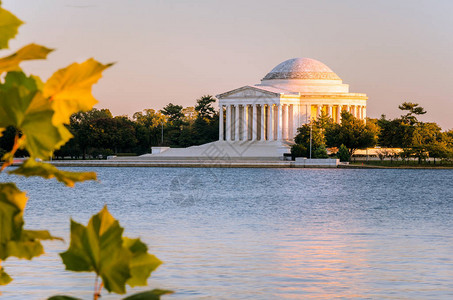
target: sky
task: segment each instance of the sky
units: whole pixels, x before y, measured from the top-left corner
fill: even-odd
[[[245,85],[256,84],[275,66],[286,59],[297,57],[314,58],[326,64],[350,86],[350,91],[368,94],[367,116],[376,118],[383,114],[390,118],[400,116],[398,105],[405,101],[417,102],[429,112],[420,119],[436,122],[445,130],[453,128],[453,1],[449,0],[341,0],[299,0],[295,1],[243,0],[192,0],[188,1],[170,0],[3,0],[3,6],[27,23],[19,29],[19,34],[10,44],[11,51],[32,42],[56,49],[46,61],[35,61],[22,64],[25,71],[47,78],[55,71],[75,61],[81,62],[92,56],[103,63],[116,62],[94,88],[93,93],[100,102],[96,107],[110,109],[114,115],[129,115],[147,108],[160,109],[169,103],[192,107],[200,96],[207,94],[216,95]],[[11,53],[7,49],[3,55]]]

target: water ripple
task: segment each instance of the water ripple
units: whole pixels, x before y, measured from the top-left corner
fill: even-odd
[[[84,223],[105,204],[126,229],[127,236],[139,236],[150,245],[150,250],[165,262],[153,275],[149,282],[150,287],[170,288],[177,292],[168,299],[355,299],[453,299],[453,207],[453,170],[407,170],[235,169],[148,168],[97,168],[99,182],[84,183],[72,190],[52,181],[17,178],[19,187],[28,191],[30,198],[25,217],[28,228],[45,228],[68,240],[69,217]],[[61,242],[45,242],[46,254],[30,262],[10,259],[3,265],[16,280],[2,289],[4,299],[42,299],[57,293],[68,293],[89,299],[94,278],[92,274],[66,272],[57,255],[69,245]],[[105,294],[102,299],[116,299],[114,295]],[[10,179],[2,173],[0,181]]]

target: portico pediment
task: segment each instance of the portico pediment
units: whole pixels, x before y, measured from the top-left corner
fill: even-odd
[[[227,99],[248,98],[271,97],[279,97],[281,94],[281,92],[275,89],[276,90],[265,89],[260,87],[252,86],[246,86],[236,89],[220,94],[216,96],[218,99]]]

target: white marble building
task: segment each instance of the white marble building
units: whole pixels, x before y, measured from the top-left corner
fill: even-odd
[[[332,117],[335,122],[339,122],[341,110],[346,110],[363,120],[366,116],[366,102],[368,97],[364,94],[350,93],[349,88],[330,68],[317,60],[306,58],[293,58],[285,61],[275,67],[262,79],[260,84],[244,86],[234,90],[217,95],[220,111],[219,140],[208,144],[177,149],[161,148],[154,148],[153,153],[145,156],[155,159],[184,159],[223,160],[227,159],[236,160],[240,159],[255,160],[275,160],[282,159],[284,153],[290,153],[290,147],[297,132],[297,128],[315,118],[323,112]]]
[[[334,73],[330,68],[317,60],[306,58],[294,58],[282,62],[273,69],[262,79],[260,84],[246,86],[218,95],[220,111],[219,141],[258,141],[265,143],[279,141],[283,143],[292,141],[296,134],[297,128],[315,118],[323,112],[332,117],[335,122],[339,122],[341,110],[347,110],[360,119],[365,119],[367,95],[349,92],[349,85],[343,83],[339,76]]]

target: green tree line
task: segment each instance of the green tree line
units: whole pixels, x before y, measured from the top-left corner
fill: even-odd
[[[367,118],[366,122],[357,118],[344,110],[341,114],[341,120],[339,124],[333,122],[331,118],[324,114],[299,128],[295,140],[296,144],[292,146],[291,151],[293,157],[301,157],[324,158],[328,157],[326,148],[331,148],[342,161],[349,161],[351,157],[357,150],[378,146],[386,148],[399,148],[403,150],[397,153],[381,153],[381,157],[389,156],[398,157],[404,160],[415,158],[420,163],[430,157],[436,159],[448,160],[453,158],[453,130],[443,131],[438,124],[431,122],[423,122],[419,120],[418,116],[425,114],[425,110],[416,103],[405,102],[398,107],[404,114],[394,119],[387,119],[384,114],[378,119]]]
[[[150,152],[152,146],[188,147],[218,140],[219,114],[214,108],[215,99],[208,94],[197,99],[194,107],[185,107],[170,103],[160,110],[148,109],[133,114],[132,118],[125,116],[113,116],[108,109],[94,109],[73,114],[67,127],[74,137],[65,145],[53,153],[54,158],[70,157],[74,159],[98,158],[116,154],[123,155],[139,155]],[[429,157],[442,160],[453,158],[453,130],[443,131],[438,124],[431,122],[422,122],[417,118],[427,112],[416,103],[404,102],[399,108],[403,114],[399,117],[389,120],[384,114],[378,119],[361,120],[346,111],[341,112],[341,122],[337,124],[325,114],[298,128],[291,151],[293,157],[327,158],[327,147],[344,161],[348,161],[357,150],[378,146],[385,148],[401,148],[402,152],[394,153],[381,152],[380,157],[397,157],[403,160],[415,157],[420,163]],[[17,130],[12,127],[8,127],[0,140],[0,154],[12,149]],[[15,156],[29,156],[26,150],[18,149]]]
[[[54,158],[70,157],[75,159],[95,157],[126,153],[139,155],[150,152],[151,146],[185,147],[207,143],[218,139],[219,117],[213,106],[215,99],[208,94],[197,99],[195,106],[186,108],[170,103],[161,110],[147,109],[133,114],[132,118],[125,116],[115,116],[107,109],[98,109],[94,108],[85,112],[79,112],[71,115],[67,128],[74,137],[65,145],[53,153]],[[0,140],[0,155],[13,148],[16,131],[15,127],[8,127]],[[27,150],[17,150],[16,156],[28,156]]]

